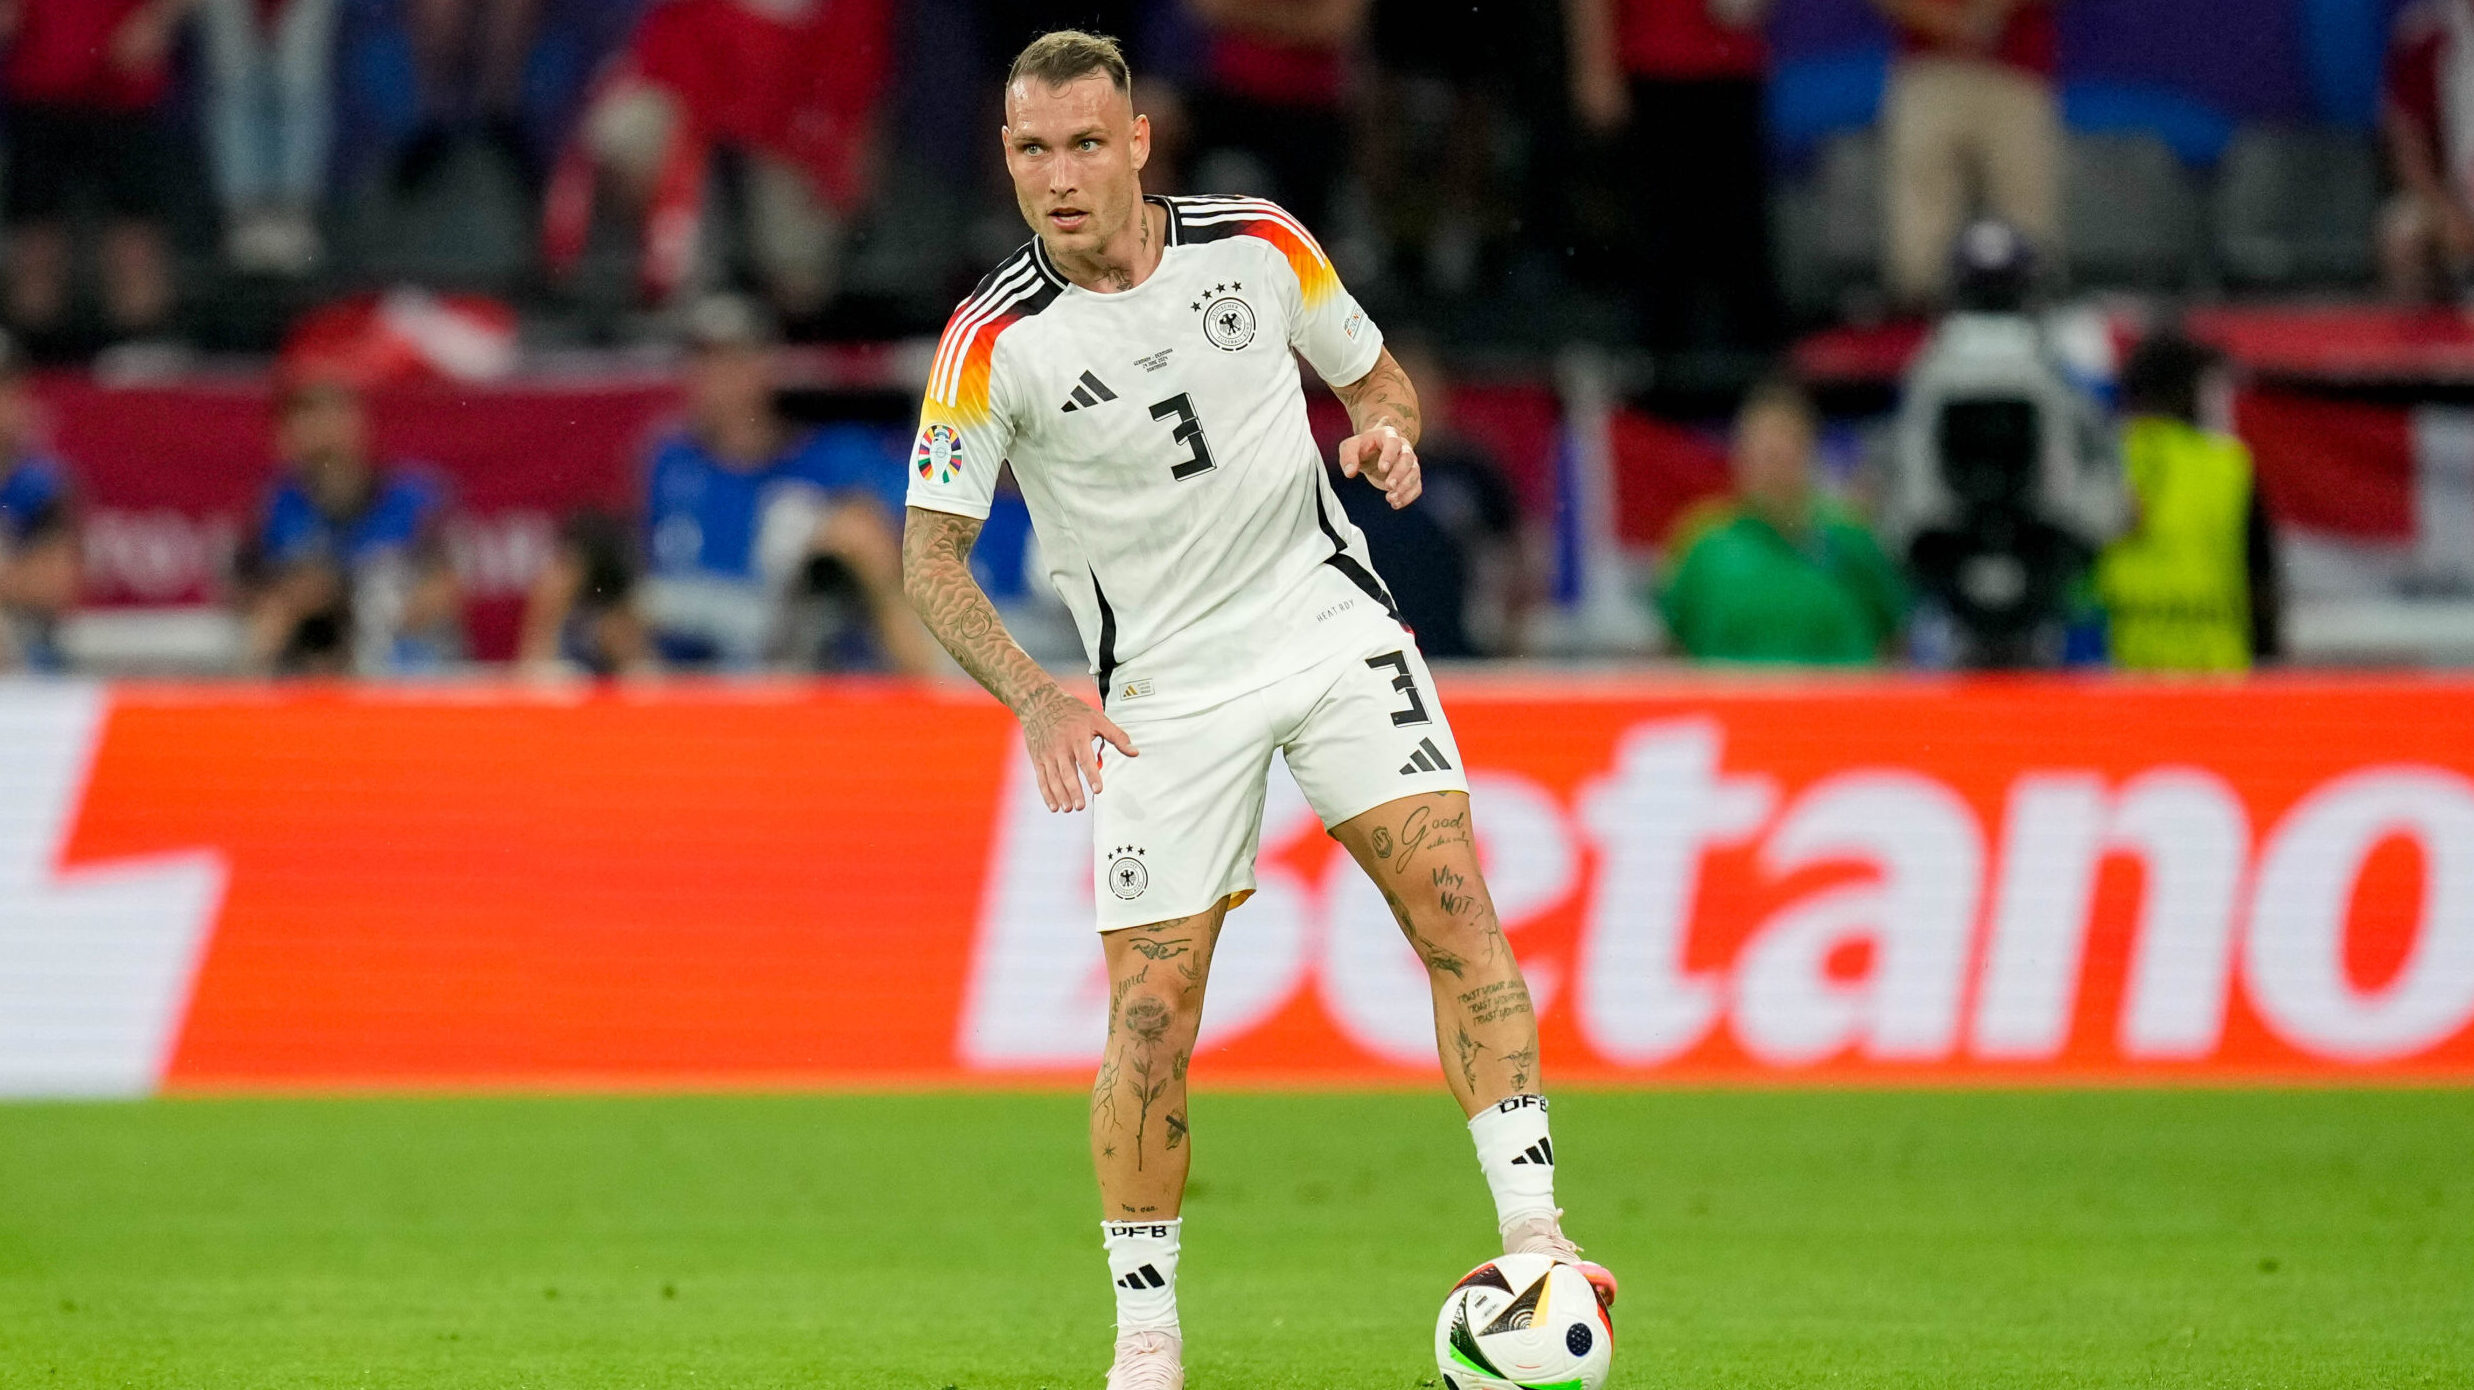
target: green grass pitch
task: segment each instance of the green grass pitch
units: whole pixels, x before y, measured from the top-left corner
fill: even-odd
[[[183,1387],[961,1387],[966,1390],[1097,1387],[1111,1318],[1076,1095],[949,1095],[223,1100],[0,1106],[0,1385]],[[2466,1386],[2474,1383],[2474,1091],[1784,1091],[1564,1093],[1554,1113],[1570,1229],[1624,1278],[1615,1383],[1622,1387]],[[1490,1252],[1491,1215],[1457,1114],[1440,1094],[1200,1094],[1182,1291],[1195,1390],[1411,1390],[1431,1382],[1431,1318],[1451,1280]]]

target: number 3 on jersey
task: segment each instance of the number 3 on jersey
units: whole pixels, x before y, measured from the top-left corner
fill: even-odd
[[[1171,466],[1172,479],[1180,481],[1211,471],[1216,468],[1200,423],[1187,394],[1180,394],[1150,406],[1149,413],[1156,420],[1177,419],[1171,433],[1172,441],[1187,446],[1189,456]]]

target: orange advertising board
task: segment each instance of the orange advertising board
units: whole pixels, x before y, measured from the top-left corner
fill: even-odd
[[[408,692],[73,687],[0,693],[14,820],[0,830],[0,1000],[0,1092],[431,1086],[957,1084],[1076,1078],[1096,1059],[1105,993],[1092,929],[1089,819],[1042,810],[1009,717],[977,694],[855,683],[550,695],[484,687]],[[2236,685],[2074,681],[1446,680],[1443,689],[1471,773],[1479,842],[1499,910],[1539,999],[1549,1076],[1573,1081],[2051,1081],[2195,1078],[2474,1078],[2474,680],[2301,678]],[[1424,977],[1383,908],[1275,767],[1257,895],[1229,919],[1197,1067],[1227,1082],[1412,1081],[1435,1072]]]

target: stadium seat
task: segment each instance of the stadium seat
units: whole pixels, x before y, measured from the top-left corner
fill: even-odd
[[[1880,283],[1883,237],[1883,154],[1879,136],[1870,130],[1840,134],[1826,142],[1817,161],[1815,223],[1821,262],[1831,292]]]
[[[2379,160],[2366,136],[2340,129],[2281,129],[2253,127],[2242,130],[2229,147],[2220,168],[2213,212],[2214,253],[2229,283],[2245,288],[2284,289],[2313,285],[2360,285],[2372,278],[2379,203]]]
[[[365,279],[383,283],[404,281],[442,288],[502,293],[520,284],[533,268],[529,200],[516,173],[489,150],[468,146],[454,152],[425,188],[400,192],[382,175],[369,178],[348,197],[341,220],[347,263],[360,265]]]
[[[2193,279],[2201,258],[2201,200],[2187,171],[2168,146],[2150,134],[2072,134],[2067,147],[2064,194],[2066,252],[2071,281],[2079,288],[2179,289]]]

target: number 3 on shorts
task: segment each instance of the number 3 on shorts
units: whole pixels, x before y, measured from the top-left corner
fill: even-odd
[[[1365,664],[1372,669],[1392,668],[1396,674],[1391,686],[1407,696],[1407,708],[1390,713],[1395,727],[1430,723],[1430,717],[1418,691],[1405,653],[1400,650],[1366,659]]]

